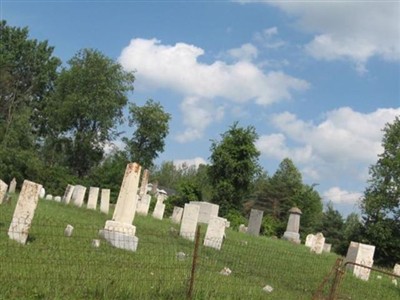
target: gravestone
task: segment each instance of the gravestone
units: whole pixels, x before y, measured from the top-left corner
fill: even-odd
[[[238,231],[242,233],[246,233],[248,228],[243,224],[240,224],[238,230]]]
[[[222,244],[225,232],[226,224],[227,220],[223,218],[217,217],[212,217],[209,221],[204,241],[204,246],[210,247],[219,250],[221,249]]]
[[[67,237],[71,237],[73,233],[74,227],[72,225],[68,224],[65,229],[64,231],[64,235]]]
[[[325,238],[322,233],[317,233],[315,236],[313,244],[311,247],[310,251],[316,253],[316,254],[320,254],[322,253],[325,242]]]
[[[246,232],[250,235],[257,236],[259,236],[261,226],[262,222],[263,215],[263,211],[255,209],[251,209],[249,221],[248,226],[248,228]]]
[[[136,228],[132,223],[135,215],[137,203],[137,196],[141,167],[138,163],[129,163],[126,168],[117,201],[112,220],[106,221],[105,228],[100,231],[100,235],[112,245],[117,248],[133,251],[137,251],[138,241],[139,239],[135,236]]]
[[[308,234],[306,237],[305,246],[311,248],[313,246],[315,239],[315,235],[313,234]]]
[[[399,276],[400,276],[400,264],[395,264],[393,271],[393,273]]]
[[[300,224],[300,217],[302,213],[300,209],[296,207],[294,207],[289,210],[289,218],[286,230],[282,238],[283,239],[299,244],[301,243],[299,232]]]
[[[373,267],[373,259],[375,248],[375,246],[355,242],[351,242],[348,249],[346,257],[344,262],[352,262],[367,266],[368,267]],[[365,281],[368,281],[370,273],[370,269],[359,266],[352,265],[348,263],[347,268],[351,270],[354,275],[355,276]]]
[[[11,193],[15,193],[16,189],[16,185],[17,183],[15,177],[14,177],[10,183],[8,192]]]
[[[80,207],[82,207],[83,204],[86,191],[87,188],[83,186],[79,185],[76,185],[73,191],[72,197],[71,199],[74,205]]]
[[[97,187],[90,187],[89,192],[87,207],[89,209],[91,209],[96,210],[98,198],[99,192],[99,188]]]
[[[45,197],[45,200],[53,200],[53,195],[49,194],[48,193]]]
[[[175,206],[173,212],[171,219],[173,223],[179,224],[181,221],[183,212],[183,208]]]
[[[42,187],[42,188],[39,195],[40,199],[43,199],[45,196],[46,195],[45,188]]]
[[[9,238],[14,240],[22,244],[25,244],[27,240],[29,231],[39,199],[39,194],[42,187],[41,185],[27,180],[24,180],[21,191],[19,195],[18,201],[16,205],[11,223],[9,228],[8,233]]]
[[[0,203],[1,205],[4,201],[7,193],[8,185],[4,182],[1,180],[0,181]]]
[[[56,202],[61,202],[61,196],[56,196],[52,199]]]
[[[151,197],[149,194],[146,194],[141,197],[140,201],[137,202],[137,213],[141,215],[147,216],[150,207]]]
[[[190,204],[198,205],[199,207],[199,215],[198,222],[201,223],[208,224],[210,218],[214,217],[218,217],[219,207],[219,205],[207,202],[201,201],[191,201]]]
[[[101,190],[101,194],[100,211],[103,213],[108,214],[109,210],[110,194],[110,189],[103,189]]]
[[[139,193],[140,198],[147,193],[147,188],[149,176],[149,170],[147,169],[146,168],[143,172],[142,177],[141,184],[140,188]]]
[[[323,247],[323,252],[327,252],[327,253],[331,252],[331,247],[332,245],[328,243],[325,243]]]
[[[184,207],[184,208],[180,229],[180,235],[184,238],[189,240],[194,241],[199,216],[200,206],[195,204],[190,204],[186,203]]]
[[[69,204],[71,200],[71,196],[72,197],[75,186],[73,185],[68,184],[66,188],[65,192],[62,199],[62,202],[66,204]]]
[[[165,209],[165,204],[158,202],[157,202],[154,210],[152,215],[154,219],[155,218],[161,220],[163,219],[163,217]]]

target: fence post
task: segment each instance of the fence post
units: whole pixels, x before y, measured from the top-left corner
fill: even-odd
[[[329,297],[328,299],[331,300],[336,300],[337,298],[337,291],[341,282],[343,276],[345,272],[342,268],[343,268],[343,261],[342,259],[339,265],[337,265],[335,276],[331,287]]]
[[[197,264],[198,252],[200,237],[200,225],[198,225],[196,230],[195,239],[195,244],[194,249],[192,263],[192,267],[189,282],[189,288],[187,294],[187,299],[191,300],[193,296],[193,290],[195,277],[195,273]]]

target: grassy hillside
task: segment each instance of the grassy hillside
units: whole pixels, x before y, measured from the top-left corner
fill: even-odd
[[[103,239],[99,248],[92,247],[92,239],[99,239],[98,230],[104,227],[105,221],[111,217],[98,212],[44,200],[40,200],[29,236],[29,243],[24,246],[8,239],[7,232],[12,216],[16,200],[14,196],[12,204],[0,205],[0,299],[185,299],[192,265],[194,243],[178,237],[179,226],[171,223],[168,219],[161,221],[148,217],[136,216],[134,221],[139,239],[138,249],[136,253],[113,248]],[[284,241],[262,237],[255,238],[229,229],[221,251],[200,246],[194,285],[194,299],[311,299],[313,293],[330,271],[337,257],[333,254],[313,255],[302,245],[294,245]],[[355,278],[350,274],[346,275],[340,290],[340,299],[400,299],[400,288],[393,285],[387,276],[377,280],[376,273],[372,273],[370,281],[364,282]],[[72,237],[64,237],[64,230],[67,224],[73,225],[75,229]],[[233,272],[228,276],[221,275],[220,271],[226,266]],[[268,284],[274,289],[269,294],[261,289]],[[184,258],[177,258],[178,251],[187,254]],[[207,229],[203,225],[202,235]]]

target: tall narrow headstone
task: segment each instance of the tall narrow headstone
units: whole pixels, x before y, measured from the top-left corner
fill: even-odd
[[[165,204],[158,202],[157,202],[154,210],[152,215],[154,219],[155,218],[161,220],[163,219],[163,217],[165,209]]]
[[[136,228],[132,223],[135,215],[137,203],[137,196],[141,167],[138,163],[129,163],[126,168],[113,216],[112,220],[106,221],[105,228],[99,232],[105,239],[115,247],[131,251],[136,251],[138,244],[138,238],[135,236]]]
[[[173,223],[179,224],[181,221],[183,212],[183,208],[175,206],[173,212],[171,219]]]
[[[180,230],[180,236],[181,236],[194,242],[195,236],[200,208],[198,205],[192,204],[185,204],[181,223]]]
[[[101,194],[100,211],[103,213],[108,214],[109,210],[110,194],[110,189],[103,189],[101,190]]]
[[[204,246],[215,248],[215,249],[220,250],[222,245],[223,239],[225,232],[226,224],[227,220],[223,218],[217,217],[212,217],[209,221],[204,241]]]
[[[314,241],[311,247],[310,251],[316,253],[316,254],[320,254],[323,252],[323,248],[325,243],[325,238],[322,233],[317,233],[315,236]]]
[[[262,222],[263,215],[263,211],[255,209],[251,209],[247,233],[254,236],[259,236],[260,231]]]
[[[87,207],[89,209],[91,209],[96,210],[98,198],[99,192],[99,188],[97,187],[90,187],[89,192]]]
[[[8,191],[10,193],[15,193],[16,189],[16,185],[17,183],[15,177],[14,177],[10,183]]]
[[[5,199],[7,193],[8,185],[4,182],[1,180],[0,181],[0,204],[2,204]]]
[[[300,217],[302,213],[300,209],[296,207],[294,207],[289,210],[289,218],[286,230],[282,238],[283,239],[299,244],[301,243],[299,232],[300,224]]]
[[[355,242],[351,242],[349,246],[345,260],[345,262],[351,262],[363,265],[369,267],[373,267],[373,259],[375,248],[375,246]],[[355,276],[365,281],[368,281],[370,273],[370,269],[361,266],[357,266],[352,264],[347,264],[347,268],[350,269]]]
[[[149,194],[145,194],[141,197],[140,201],[137,202],[137,213],[141,215],[147,216],[150,207],[151,197]]]
[[[139,192],[139,196],[141,197],[147,193],[147,188],[149,177],[149,170],[147,169],[146,168],[143,172],[142,177],[141,184]]]
[[[75,186],[73,185],[68,184],[66,188],[65,192],[62,198],[62,202],[66,204],[69,204],[71,200]]]
[[[207,202],[201,201],[191,201],[190,204],[194,204],[199,206],[200,208],[199,213],[199,217],[198,222],[201,223],[208,224],[209,220],[213,217],[218,217],[219,207],[219,205]]]
[[[39,194],[42,187],[41,185],[27,180],[24,180],[23,184],[13,216],[12,221],[9,228],[8,233],[9,238],[15,240],[21,244],[25,244],[27,240],[29,231],[39,199]]]
[[[79,207],[82,207],[83,204],[86,191],[87,188],[83,186],[79,185],[76,185],[73,192],[72,197],[73,204]]]

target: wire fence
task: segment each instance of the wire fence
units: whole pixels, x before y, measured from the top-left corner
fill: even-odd
[[[0,299],[267,299],[324,299],[391,299],[400,295],[399,288],[384,278],[379,279],[373,274],[369,283],[355,278],[349,274],[343,277],[341,284],[337,286],[336,298],[331,298],[331,288],[339,271],[343,272],[343,266],[335,265],[336,256],[332,254],[320,255],[311,255],[308,248],[275,239],[255,238],[245,234],[227,234],[223,241],[221,251],[213,248],[213,241],[217,247],[222,240],[208,241],[208,247],[204,246],[205,228],[199,226],[196,236],[185,234],[186,238],[180,237],[178,225],[142,227],[136,234],[139,241],[135,252],[116,248],[99,234],[101,226],[82,224],[73,224],[73,229],[64,224],[45,221],[33,222],[26,245],[20,244],[8,238],[11,221],[0,220]],[[364,294],[377,289],[369,287],[371,281],[378,290],[376,298]],[[353,295],[364,295],[357,298]]]

